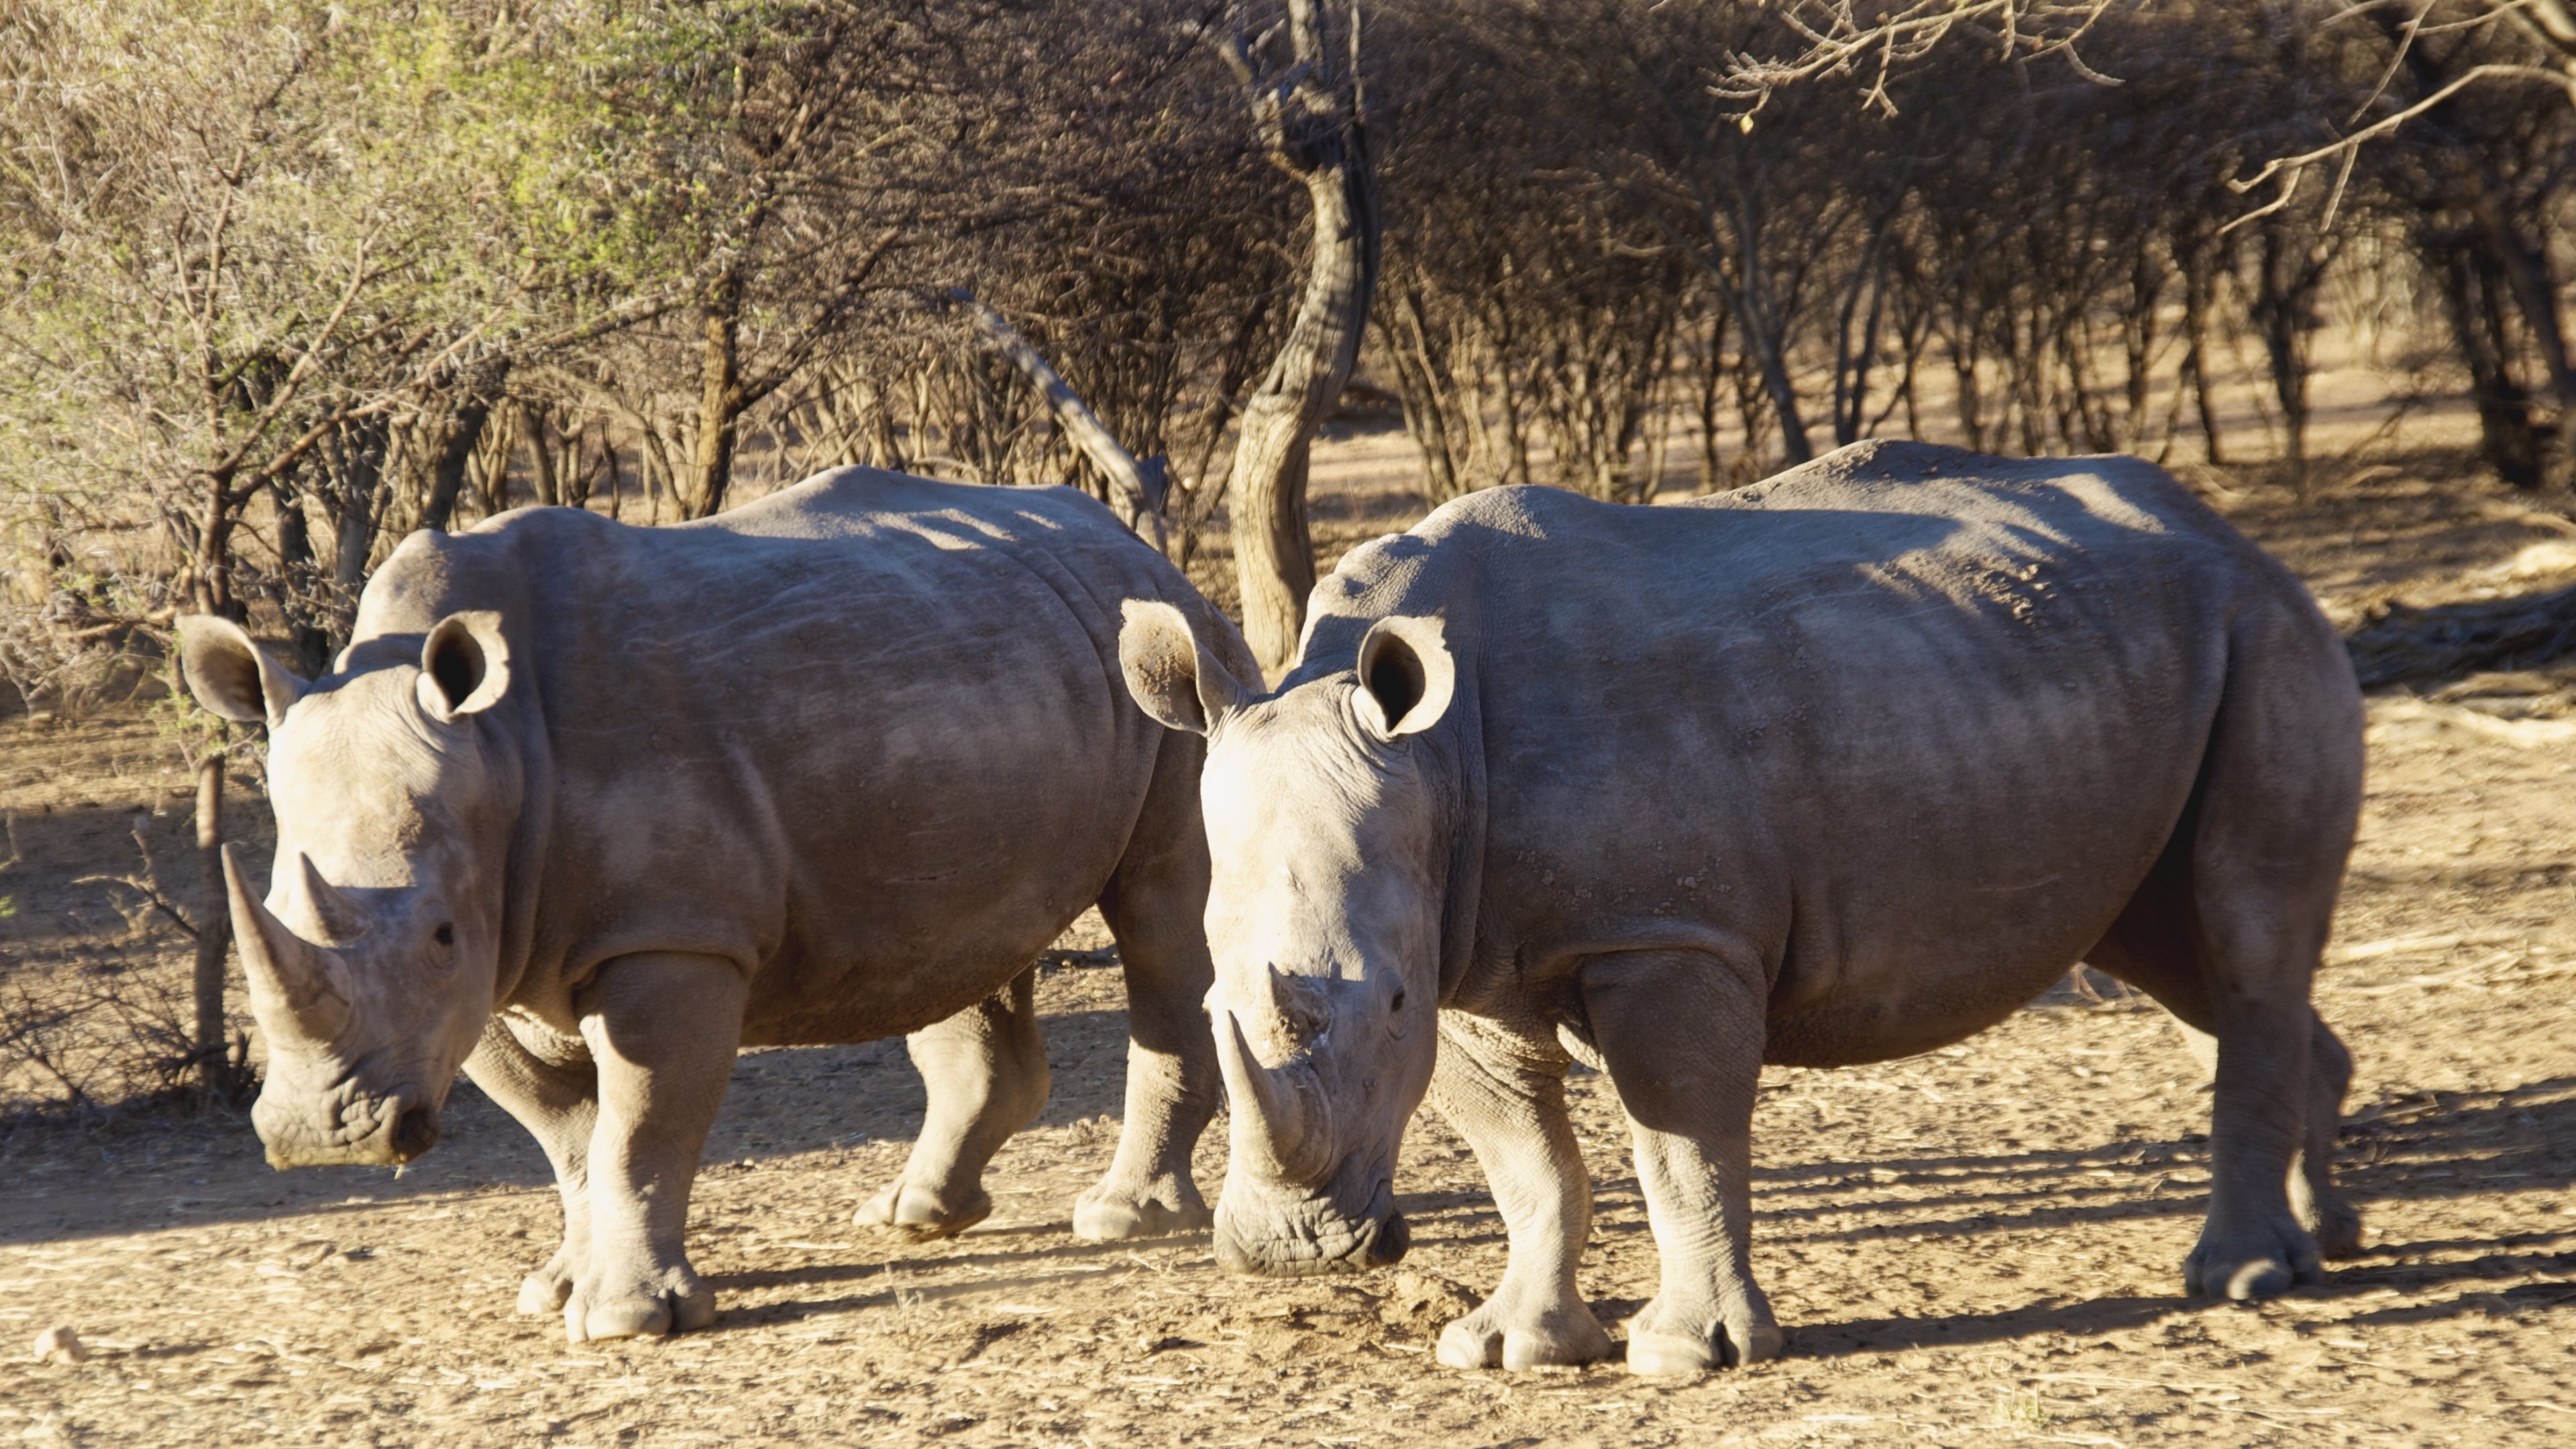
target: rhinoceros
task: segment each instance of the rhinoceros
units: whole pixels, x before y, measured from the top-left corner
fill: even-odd
[[[1074,1206],[1076,1234],[1119,1239],[1205,1226],[1189,1153],[1218,1102],[1219,1076],[1201,1002],[1211,974],[1201,923],[1208,866],[1196,795],[1203,743],[1140,714],[1120,683],[1121,601],[1154,599],[1246,670],[1249,651],[1174,568],[1078,491],[968,486],[845,468],[701,523],[642,529],[563,507],[512,511],[461,535],[413,534],[367,584],[348,646],[325,677],[298,679],[223,619],[182,620],[184,672],[195,696],[217,714],[266,724],[279,850],[265,903],[230,862],[231,910],[269,1065],[252,1117],[272,1164],[403,1163],[430,1149],[458,1067],[530,1130],[555,1166],[565,1219],[562,1247],[522,1285],[522,1312],[561,1312],[572,1340],[658,1334],[708,1323],[714,1300],[683,1252],[686,1210],[702,1147],[741,1045],[855,1043],[906,1032],[930,1105],[907,1167],[859,1217],[920,1236],[960,1232],[990,1211],[979,1176],[1000,1143],[1041,1109],[1049,1079],[1031,1003],[1031,961],[1095,902],[1118,941],[1131,1007],[1125,1124],[1112,1167]]]
[[[1392,1181],[1401,1133],[1425,1093],[1479,1157],[1510,1235],[1502,1283],[1438,1341],[1443,1364],[1512,1367],[1600,1359],[1611,1344],[1574,1284],[1591,1198],[1562,1093],[1570,1057],[1606,1070],[1624,1108],[1661,1266],[1658,1292],[1628,1326],[1629,1369],[1683,1374],[1777,1355],[1783,1336],[1748,1263],[1750,1121],[1762,1064],[1857,1064],[1927,1051],[1988,1027],[2087,960],[2217,1039],[2211,1208],[2183,1276],[2192,1293],[2275,1295],[2359,1244],[2360,1220],[2329,1172],[2350,1059],[2309,1003],[2360,801],[2362,707],[2340,640],[2296,579],[2158,469],[2130,458],[2008,461],[1927,445],[1861,445],[1731,494],[1642,509],[1532,487],[1476,493],[1348,556],[1314,593],[1299,657],[1275,691],[1230,665],[1231,643],[1160,602],[1129,603],[1121,655],[1145,711],[1210,739],[1201,795],[1214,863],[1207,917],[1217,979],[1208,1002],[1230,1100],[1233,1154],[1216,1213],[1217,1255],[1229,1269],[1284,1276],[1384,1264],[1406,1249]]]

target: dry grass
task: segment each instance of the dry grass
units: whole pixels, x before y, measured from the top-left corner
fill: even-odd
[[[2319,1000],[2360,1064],[2343,1166],[2371,1222],[2370,1250],[2324,1286],[2260,1308],[2207,1307],[2178,1297],[2179,1269],[2207,1200],[2207,1095],[2161,1017],[2098,981],[2099,1003],[2061,990],[1978,1039],[1912,1060],[1831,1072],[1768,1072],[1757,1118],[1757,1265],[1791,1334],[1784,1361],[1686,1384],[1632,1380],[1613,1367],[1506,1375],[1440,1371],[1426,1353],[1438,1325],[1500,1274],[1503,1233],[1474,1162],[1435,1118],[1417,1123],[1398,1180],[1417,1246],[1401,1272],[1291,1285],[1222,1276],[1203,1237],[1134,1247],[1075,1244],[1066,1210],[1110,1154],[1123,1056],[1123,1003],[1095,924],[1061,942],[1040,983],[1058,1095],[994,1165],[995,1216],[955,1244],[916,1246],[866,1236],[848,1215],[901,1161],[922,1103],[899,1043],[746,1055],[709,1151],[693,1217],[692,1250],[723,1296],[717,1329],[671,1342],[564,1347],[556,1324],[511,1315],[515,1278],[550,1248],[556,1210],[542,1157],[514,1124],[462,1087],[444,1145],[403,1177],[365,1168],[266,1173],[245,1125],[213,1117],[23,1134],[0,1173],[0,1337],[76,1325],[92,1357],[0,1376],[0,1434],[42,1444],[222,1443],[659,1445],[696,1443],[1263,1444],[2552,1445],[2576,1433],[2576,936],[2564,908],[2576,867],[2576,757],[2526,728],[2576,725],[2554,675],[2458,679],[2443,698],[2375,701],[2363,832]],[[2566,589],[2576,565],[2526,551],[2557,536],[2477,485],[2402,469],[2353,479],[2308,507],[2244,471],[2210,492],[2352,620],[2394,596],[2431,604]],[[175,836],[185,780],[156,763],[145,727],[113,715],[73,727],[0,720],[0,808],[17,812],[26,857],[1,887],[22,900],[0,948],[56,971],[127,927],[81,875],[131,866],[136,815],[154,844]],[[1602,1206],[1583,1285],[1613,1322],[1651,1293],[1655,1261],[1614,1095],[1603,1077],[1578,1074],[1572,1097]],[[1382,434],[1330,449],[1319,473],[1318,544],[1328,555],[1404,521],[1409,488]],[[1223,1124],[1201,1147],[1203,1181],[1221,1180]]]

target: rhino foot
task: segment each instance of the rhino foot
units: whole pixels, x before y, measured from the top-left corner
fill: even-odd
[[[1695,1313],[1664,1309],[1661,1297],[1649,1303],[1628,1326],[1627,1367],[1631,1373],[1643,1375],[1696,1375],[1726,1367],[1741,1367],[1781,1356],[1785,1338],[1765,1304],[1732,1303]]]
[[[561,1311],[572,1295],[580,1275],[580,1262],[568,1242],[556,1251],[549,1260],[524,1278],[519,1290],[516,1311],[523,1316],[547,1316]]]
[[[1500,1368],[1515,1370],[1544,1365],[1581,1365],[1608,1357],[1612,1347],[1608,1334],[1580,1299],[1532,1312],[1515,1313],[1505,1294],[1499,1292],[1495,1298],[1444,1328],[1437,1347],[1437,1360],[1444,1366],[1463,1369]]]
[[[2226,1228],[2212,1219],[2184,1266],[2185,1293],[2198,1297],[2223,1297],[2243,1303],[2276,1297],[2297,1285],[2318,1283],[2324,1280],[2318,1241],[2285,1215],[2276,1222]],[[2352,1229],[2358,1235],[2357,1216]]]
[[[2363,1222],[2360,1211],[2331,1184],[2320,1191],[2298,1176],[2292,1180],[2293,1209],[2300,1223],[2312,1233],[2323,1258],[2331,1260],[2351,1259],[2362,1252]]]
[[[1213,1214],[1195,1190],[1185,1184],[1178,1188],[1140,1193],[1113,1191],[1104,1183],[1083,1194],[1075,1206],[1071,1223],[1075,1238],[1087,1241],[1109,1241],[1147,1238],[1206,1230],[1213,1224]]]
[[[989,1194],[979,1189],[958,1205],[950,1206],[933,1191],[899,1182],[861,1205],[853,1221],[916,1241],[931,1241],[960,1235],[989,1216],[994,1205]]]
[[[518,1293],[516,1311],[522,1316],[544,1316],[560,1311],[570,1299],[575,1284],[570,1276],[541,1269],[524,1277]]]
[[[637,1280],[577,1284],[562,1307],[569,1343],[632,1337],[655,1337],[706,1328],[716,1316],[714,1292],[685,1267],[658,1271]]]
[[[2362,1255],[2363,1225],[2361,1214],[2348,1203],[2339,1202],[2318,1211],[2311,1229],[2323,1258],[2330,1260],[2347,1260]]]

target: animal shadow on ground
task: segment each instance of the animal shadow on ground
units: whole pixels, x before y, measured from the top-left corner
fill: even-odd
[[[2077,1233],[2117,1222],[2179,1217],[2196,1221],[2206,1210],[2207,1143],[2195,1134],[2177,1142],[2128,1138],[2088,1149],[1807,1163],[1756,1170],[1757,1240],[1780,1246],[2020,1233]],[[2500,1177],[2538,1190],[2576,1185],[2576,1078],[2559,1078],[2498,1092],[2433,1094],[2363,1109],[2342,1135],[2343,1180],[2364,1209],[2394,1200],[2458,1198],[2493,1192]],[[1052,1285],[1089,1277],[1130,1245],[1065,1242],[1050,1226],[975,1233],[935,1259],[809,1265],[720,1276],[719,1290],[838,1285],[857,1290],[767,1304],[727,1323],[768,1323],[994,1292],[1042,1294]],[[2330,1300],[2398,1288],[2408,1301],[2354,1315],[2354,1322],[2420,1320],[2576,1302],[2576,1281],[2479,1288],[2481,1280],[2563,1274],[2576,1267],[2576,1252],[2558,1251],[2574,1233],[2530,1232],[2483,1238],[2375,1244],[2299,1296]],[[2053,1292],[1997,1311],[1802,1322],[1792,1327],[1793,1353],[1821,1357],[2001,1341],[2041,1334],[2101,1335],[2139,1327],[2179,1313],[2223,1310],[2177,1293],[2083,1297]],[[1500,1244],[1504,1234],[1482,1185],[1400,1194],[1399,1204],[1429,1240],[1456,1248]],[[1606,1241],[1646,1234],[1638,1199],[1633,1176],[1597,1180],[1605,1212],[1594,1233]],[[1604,1298],[1594,1304],[1606,1324],[1619,1322],[1643,1307],[1643,1299]],[[968,1282],[907,1283],[913,1276],[962,1270],[976,1275]]]
[[[101,1126],[67,1122],[30,1125],[8,1137],[0,1172],[17,1175],[17,1191],[0,1203],[0,1243],[42,1241],[274,1217],[372,1211],[387,1204],[489,1189],[550,1189],[554,1172],[525,1128],[461,1078],[445,1106],[439,1147],[400,1173],[377,1167],[326,1167],[271,1173],[244,1112],[157,1118],[137,1113]],[[909,1143],[919,1130],[925,1106],[924,1090],[899,1037],[848,1046],[750,1051],[741,1057],[701,1161],[705,1173],[752,1161],[831,1152],[864,1143]],[[1035,1127],[1060,1127],[1122,1111],[1126,1038],[1125,1012],[1095,1009],[1052,1016],[1044,1022],[1054,1089]],[[845,1187],[853,1202],[884,1184],[872,1170],[852,1164]],[[1114,992],[1116,973],[1066,967]],[[91,1170],[100,1164],[113,1170],[104,1181]],[[1019,1230],[979,1232],[979,1241]]]
[[[2207,1210],[2208,1142],[2195,1133],[2175,1142],[2129,1138],[2086,1149],[1819,1162],[1755,1169],[1756,1245],[1848,1245],[1865,1241],[1951,1240],[2003,1233],[2078,1235],[2114,1223],[2163,1218],[2199,1219]],[[2495,1092],[2437,1093],[2366,1107],[2348,1119],[2341,1137],[2340,1178],[2365,1213],[2390,1202],[2466,1198],[2507,1190],[2548,1191],[2576,1187],[2576,1077],[2562,1077]],[[2576,1303],[2576,1228],[2427,1241],[2376,1241],[2354,1259],[2329,1264],[2325,1283],[2298,1290],[2301,1299],[2332,1301],[2396,1288],[2408,1301],[2354,1315],[2352,1322],[2407,1322]],[[1993,1311],[1802,1322],[1791,1326],[1791,1352],[1815,1358],[1991,1342],[2042,1334],[2098,1335],[2139,1327],[2174,1314],[2228,1309],[2181,1296],[2177,1261],[2175,1294],[2043,1295],[2027,1304]],[[1432,1236],[1457,1244],[1500,1244],[1505,1236],[1484,1192],[1464,1189],[1404,1196],[1399,1203]],[[1641,1212],[1610,1212],[1594,1225],[1596,1240],[1640,1239],[1650,1232]],[[1604,1208],[1637,1204],[1640,1188],[1632,1175],[1595,1179]],[[1594,1306],[1607,1323],[1643,1307],[1643,1300],[1603,1299]],[[2480,1288],[2481,1280],[2528,1278],[2537,1273],[2565,1280]]]
[[[1955,1216],[1800,1233],[1786,1221],[1780,1197],[1849,1180],[1852,1169],[1838,1164],[1770,1172],[1765,1232],[1788,1241],[1829,1242],[1875,1237],[2054,1229],[2159,1216],[2199,1217],[2207,1208],[2206,1190],[2156,1190],[2174,1169],[2207,1168],[2206,1142],[2117,1142],[2083,1152],[2037,1152],[2005,1157],[1893,1159],[1865,1165],[1883,1174],[1936,1174],[1944,1186],[1985,1178],[1990,1186],[1963,1197],[1843,1206],[1845,1215],[1937,1205]],[[2506,1186],[2552,1191],[2576,1184],[2576,1078],[2554,1078],[2498,1092],[2440,1093],[2366,1108],[2347,1121],[2341,1137],[2341,1179],[2367,1217],[2375,1203],[2470,1197]],[[2397,1323],[2576,1304],[2576,1256],[2567,1231],[2533,1231],[2446,1240],[2372,1243],[2355,1259],[2329,1265],[2326,1283],[2299,1291],[2302,1299],[2331,1300],[2397,1289],[2408,1300],[2351,1315],[2352,1324]],[[2144,1325],[2180,1311],[2224,1311],[2227,1306],[2195,1303],[2176,1294],[2045,1300],[2000,1312],[1868,1319],[1799,1326],[1792,1336],[1796,1352],[1817,1357],[2010,1339],[2038,1333],[2103,1334]],[[2528,1278],[2538,1272],[2560,1280],[2481,1288],[2481,1280]],[[2107,1183],[2093,1174],[2125,1170]]]

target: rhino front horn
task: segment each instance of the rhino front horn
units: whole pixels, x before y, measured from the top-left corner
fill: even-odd
[[[1267,1067],[1252,1055],[1234,1012],[1224,1011],[1225,1027],[1218,1037],[1220,1062],[1229,1099],[1253,1143],[1262,1146],[1281,1179],[1301,1184],[1319,1183],[1330,1172],[1332,1142],[1321,1113],[1320,1091],[1310,1092],[1311,1083],[1293,1079],[1312,1070],[1293,1066],[1277,1069]],[[1239,1128],[1234,1140],[1244,1142],[1247,1134]]]
[[[318,1042],[334,1039],[348,1023],[351,1005],[340,981],[337,964],[326,950],[303,940],[273,916],[249,887],[231,845],[225,845],[222,856],[234,932],[239,945],[254,1015],[272,1034],[290,1026],[297,1035]]]

